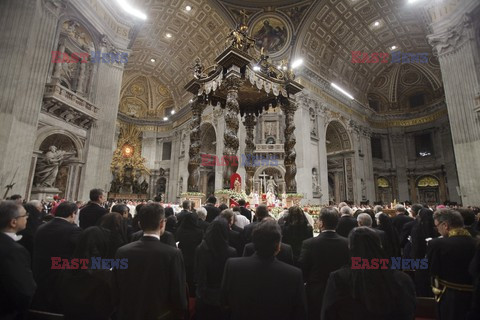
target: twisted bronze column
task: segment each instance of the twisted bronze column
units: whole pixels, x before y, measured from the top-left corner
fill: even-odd
[[[254,152],[255,148],[254,139],[254,135],[253,131],[256,124],[256,118],[255,114],[247,114],[243,123],[246,129],[246,137],[245,144],[246,142],[245,153],[245,157],[243,157],[245,167],[247,175],[245,179],[246,193],[249,194],[253,191],[253,181],[252,181],[255,171],[255,163]]]
[[[187,192],[199,192],[200,168],[199,168],[201,163],[200,148],[201,143],[200,139],[200,135],[201,115],[205,105],[204,101],[200,100],[197,97],[192,104],[192,121],[190,127],[191,130],[190,135],[189,158],[188,169],[189,174],[187,182]]]
[[[225,161],[225,165],[223,173],[223,189],[230,189],[230,178],[232,174],[236,173],[238,166],[238,160],[236,157],[239,145],[238,133],[239,125],[238,117],[239,113],[238,90],[241,85],[241,79],[233,76],[226,80],[227,86],[227,94],[225,112],[225,117],[226,126],[224,134],[224,151],[223,153]]]
[[[296,154],[294,148],[296,143],[296,139],[294,133],[295,128],[294,119],[294,115],[297,108],[296,103],[292,100],[283,98],[281,101],[281,108],[284,113],[285,117],[285,136],[284,149],[285,155],[284,164],[286,168],[285,178],[286,188],[286,193],[297,193],[297,187],[295,178],[296,176]]]

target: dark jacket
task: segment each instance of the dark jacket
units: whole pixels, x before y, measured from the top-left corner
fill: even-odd
[[[401,234],[403,227],[406,223],[414,221],[413,220],[413,218],[407,215],[403,214],[398,214],[393,218],[392,219],[392,224],[395,228],[397,230],[397,234]]]
[[[293,254],[292,248],[289,244],[281,243],[281,247],[279,252],[276,257],[279,261],[281,261],[290,265],[294,265]],[[249,243],[245,245],[243,252],[243,257],[247,257],[252,256],[255,252],[255,248],[253,243]]]
[[[75,225],[61,218],[56,218],[39,227],[35,235],[34,246],[33,273],[38,286],[33,303],[36,309],[54,312],[59,311],[59,304],[56,296],[59,276],[62,270],[52,269],[52,257],[59,257],[63,259],[70,259],[72,256],[82,229]]]
[[[31,269],[30,254],[23,246],[17,243],[10,237],[2,232],[0,232],[0,303],[2,306],[0,309],[0,319],[12,319],[21,318],[30,306],[36,287]]]
[[[171,233],[167,231],[166,231],[161,235],[160,240],[161,242],[168,245],[172,246],[176,248],[176,244],[174,235]],[[130,241],[131,242],[137,241],[141,239],[143,236],[143,230],[140,230],[132,234]]]
[[[108,210],[101,206],[95,203],[89,202],[86,206],[81,209],[79,215],[79,219],[80,227],[83,229],[96,225],[102,216],[108,213]]]
[[[378,308],[373,308],[375,312],[369,311],[365,303],[361,300],[363,295],[368,293],[358,289],[353,278],[353,273],[357,270],[352,270],[351,266],[347,266],[331,273],[328,279],[323,301],[322,306],[322,320],[409,320],[414,319],[416,298],[413,282],[407,274],[397,270],[384,270],[389,273],[390,280],[387,289],[394,296],[390,297],[381,296],[375,303],[380,307],[387,312],[384,314],[378,314]],[[371,283],[373,287],[377,287],[381,284]],[[351,294],[358,291],[358,298]]]
[[[270,319],[281,320],[306,319],[306,299],[301,270],[280,261],[275,258],[265,259],[254,254],[250,257],[234,258],[229,259],[226,264],[222,284],[222,303],[230,312],[232,320],[261,320]]]
[[[358,226],[357,220],[352,216],[346,215],[341,217],[340,216],[339,222],[337,226],[336,231],[339,235],[347,238],[351,230]]]
[[[208,222],[212,222],[216,217],[220,215],[221,212],[219,208],[214,206],[213,204],[207,204],[203,207],[207,210],[207,214],[206,221]]]
[[[427,256],[431,277],[437,277],[442,280],[458,284],[467,285],[473,285],[473,279],[469,272],[469,265],[474,256],[476,248],[476,241],[469,235],[467,236],[453,236],[445,238],[437,238],[430,241],[427,248]],[[449,319],[453,320],[458,319],[465,319],[467,314],[471,307],[472,299],[472,292],[452,290],[447,288],[440,301],[437,305],[439,314],[441,314],[441,320]]]
[[[299,257],[303,241],[313,237],[313,229],[310,225],[306,224],[293,225],[285,224],[282,228],[282,242],[288,244],[292,247],[294,259],[296,265]]]
[[[251,222],[252,220],[252,212],[248,209],[244,207],[240,207],[240,214],[244,216]]]
[[[62,306],[62,312],[67,320],[109,320],[114,310],[113,289],[113,273],[109,270],[65,270],[61,277],[60,298]]]
[[[117,315],[117,320],[132,320],[159,319],[161,315],[170,314],[174,315],[173,319],[179,318],[183,315],[187,308],[186,286],[185,279],[185,271],[181,252],[177,249],[164,244],[154,237],[148,236],[119,248],[116,257],[120,259],[124,258],[128,259],[128,269],[114,269],[114,279],[118,310]]]
[[[331,272],[337,270],[343,266],[349,264],[350,260],[350,256],[347,239],[337,234],[336,232],[327,231],[320,233],[317,237],[303,241],[302,249],[299,260],[299,264],[302,268],[304,280],[306,283],[306,291],[308,307],[308,319],[320,319],[322,302],[324,293],[328,278]]]

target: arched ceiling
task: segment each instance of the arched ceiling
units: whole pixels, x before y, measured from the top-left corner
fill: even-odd
[[[417,53],[426,52],[431,56],[431,49],[426,40],[427,32],[423,20],[421,4],[408,5],[406,0],[323,0],[319,1],[307,0],[302,1],[284,0],[269,1],[265,0],[129,0],[132,4],[146,13],[148,18],[141,27],[133,42],[132,53],[126,68],[157,77],[171,92],[178,108],[182,106],[192,97],[184,91],[184,86],[192,77],[192,67],[197,57],[207,66],[213,64],[214,59],[225,47],[225,40],[229,31],[240,18],[239,10],[244,8],[249,16],[249,25],[260,20],[263,13],[281,17],[288,25],[290,36],[290,49],[284,51],[277,59],[288,57],[302,57],[307,68],[329,81],[335,82],[349,90],[360,102],[367,104],[367,93],[377,78],[392,63],[360,64],[351,63],[351,51],[374,52],[389,52],[391,45],[396,45],[400,51]],[[193,8],[190,12],[185,9],[188,4]],[[166,37],[167,33],[171,34],[171,38]],[[373,25],[378,20],[379,26]]]
[[[390,59],[388,63],[351,63],[352,51],[358,51],[370,53],[377,52],[386,52],[391,54],[391,46],[397,46],[396,51],[416,53],[427,52],[430,56],[432,51],[426,39],[427,32],[423,20],[421,4],[413,4],[409,5],[407,0],[331,0],[327,1],[319,1],[315,8],[303,25],[296,47],[296,55],[304,58],[308,67],[328,80],[336,83],[348,89],[358,101],[365,102],[365,94],[378,75],[391,64]],[[379,26],[373,25],[378,21]]]

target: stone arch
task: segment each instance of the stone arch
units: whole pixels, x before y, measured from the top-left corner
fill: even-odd
[[[76,158],[84,163],[84,145],[82,141],[78,137],[72,133],[64,129],[57,127],[45,127],[37,131],[37,138],[34,145],[34,152],[43,152],[40,148],[45,140],[49,137],[55,135],[62,135],[68,138],[72,143],[77,153]]]
[[[328,123],[326,130],[327,154],[332,153],[343,151],[348,151],[352,150],[352,145],[351,138],[344,125],[340,121],[336,120],[333,120]]]
[[[216,133],[215,126],[209,122],[204,122],[200,127],[200,140],[201,144],[200,149],[200,153],[211,154],[216,154],[216,145],[217,137]]]

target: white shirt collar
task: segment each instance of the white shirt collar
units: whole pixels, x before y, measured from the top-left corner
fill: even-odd
[[[21,235],[17,235],[16,233],[12,232],[4,232],[4,233],[15,241],[17,241],[21,240],[23,236]]]
[[[159,240],[160,240],[160,236],[157,234],[148,233],[144,233],[143,236],[154,237],[158,239]]]
[[[335,230],[327,229],[329,230],[325,230],[321,231],[321,233],[328,232],[337,232]]]

